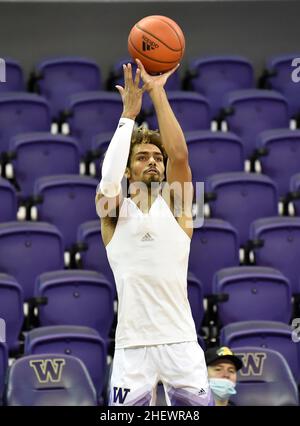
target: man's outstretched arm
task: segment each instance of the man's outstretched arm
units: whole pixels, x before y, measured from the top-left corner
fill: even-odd
[[[178,66],[166,73],[156,76],[149,75],[145,70],[141,62],[137,59],[137,64],[141,71],[141,76],[144,82],[146,88],[152,100],[158,120],[160,134],[163,144],[168,156],[167,171],[167,180],[169,184],[177,182],[180,184],[180,190],[175,194],[179,197],[183,197],[185,192],[187,192],[185,199],[191,201],[192,197],[193,189],[191,182],[192,178],[191,170],[189,165],[188,150],[184,135],[180,125],[169,103],[164,87],[167,80],[176,70]]]
[[[121,200],[121,181],[125,172],[130,150],[131,137],[134,126],[134,120],[139,113],[141,108],[142,96],[145,88],[139,88],[140,76],[140,70],[138,70],[133,81],[131,64],[123,65],[125,86],[126,87],[116,86],[121,95],[123,103],[123,111],[117,128],[107,150],[102,167],[102,178],[97,188],[96,195],[96,209],[100,217],[105,217],[111,208],[118,206]]]

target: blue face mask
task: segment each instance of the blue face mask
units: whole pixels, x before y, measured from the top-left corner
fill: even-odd
[[[210,387],[213,393],[216,398],[217,399],[221,401],[225,401],[229,399],[231,395],[232,395],[236,394],[235,385],[231,380],[223,378],[210,378],[209,381]]]

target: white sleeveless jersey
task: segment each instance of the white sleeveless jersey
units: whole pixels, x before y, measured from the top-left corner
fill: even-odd
[[[158,195],[152,205],[148,214],[144,214],[130,198],[124,198],[113,237],[106,247],[108,259],[114,275],[118,294],[118,322],[116,332],[116,348],[163,344],[197,340],[196,332],[187,295],[187,273],[190,244],[191,240],[179,225],[162,196]]]

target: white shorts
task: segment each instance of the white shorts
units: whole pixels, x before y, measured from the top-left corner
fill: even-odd
[[[156,405],[156,390],[157,384],[160,380],[164,387],[167,405],[187,406],[185,405],[201,406],[214,405],[213,398],[208,383],[207,370],[203,350],[196,341],[179,343],[119,349],[115,349],[110,386],[109,405],[130,406],[138,405],[143,406]]]

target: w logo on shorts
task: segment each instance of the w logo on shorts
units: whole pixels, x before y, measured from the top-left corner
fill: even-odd
[[[125,388],[121,388],[115,387],[113,389],[113,402],[115,403],[119,402],[117,403],[123,404],[127,396],[127,395],[130,391],[130,389]]]

